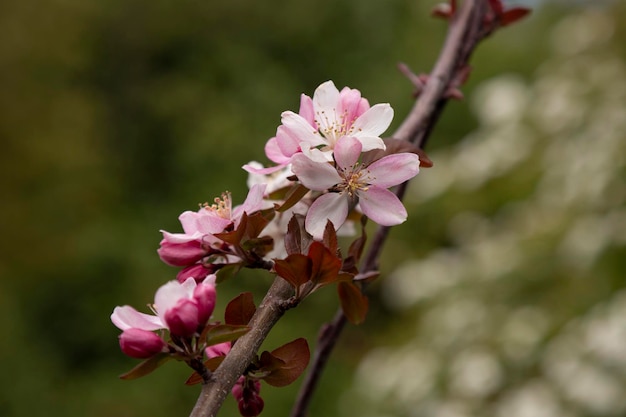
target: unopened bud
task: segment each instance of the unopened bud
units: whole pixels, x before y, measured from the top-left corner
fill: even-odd
[[[167,346],[163,339],[156,334],[150,331],[135,328],[131,328],[123,331],[123,332],[119,337],[119,342],[122,352],[131,357],[142,359],[148,358],[160,352],[163,352]]]

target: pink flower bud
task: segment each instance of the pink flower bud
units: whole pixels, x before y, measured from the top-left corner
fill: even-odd
[[[192,336],[197,330],[199,323],[198,317],[199,315],[199,311],[197,303],[193,300],[189,299],[180,299],[175,306],[167,310],[164,318],[171,334],[175,336],[186,337]]]
[[[206,250],[202,248],[201,242],[194,240],[182,243],[174,243],[163,239],[160,244],[161,245],[157,252],[162,261],[171,266],[186,266],[194,263],[201,259],[207,254]]]
[[[205,350],[208,359],[220,356],[226,356],[231,348],[231,342],[224,342],[219,344],[208,346]]]
[[[246,378],[245,376],[241,376],[237,382],[233,387],[231,392],[237,401],[240,414],[245,417],[256,417],[261,413],[264,407],[264,401],[259,395],[261,386],[260,381]]]
[[[189,278],[194,278],[196,282],[200,282],[204,280],[207,276],[213,272],[213,271],[207,268],[201,264],[197,264],[186,267],[178,273],[176,277],[179,282],[183,283]]]
[[[131,328],[123,331],[123,332],[119,337],[119,342],[122,352],[131,357],[142,359],[148,358],[157,353],[165,351],[166,343],[156,334],[150,331],[135,328]]]
[[[216,301],[216,289],[214,283],[214,277],[209,277],[195,287],[193,295],[193,300],[195,300],[198,307],[198,320],[200,325],[206,324],[212,315]]]

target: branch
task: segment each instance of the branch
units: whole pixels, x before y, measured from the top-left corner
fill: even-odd
[[[411,111],[401,125],[392,136],[397,139],[410,141],[423,148],[447,101],[446,94],[458,72],[465,67],[475,47],[486,34],[483,27],[484,17],[487,10],[486,0],[467,0],[452,21],[445,44],[429,79]],[[291,417],[302,417],[306,416],[310,401],[326,363],[346,323],[345,315],[339,310],[331,322],[325,325],[320,332],[319,341],[313,360],[292,411]],[[378,228],[361,267],[361,272],[378,270],[378,259],[389,232],[389,227],[382,226]],[[402,201],[408,183],[404,183],[396,189],[396,194]]]
[[[285,312],[284,302],[290,298],[293,293],[293,289],[289,283],[277,276],[249,323],[251,330],[236,341],[232,348],[216,371],[212,374],[208,383],[203,384],[201,393],[189,417],[212,417],[216,415],[230,390],[251,362],[271,329]]]

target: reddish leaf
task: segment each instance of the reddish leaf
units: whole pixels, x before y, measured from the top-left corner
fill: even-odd
[[[530,9],[518,7],[510,9],[503,13],[501,17],[500,22],[501,26],[506,26],[511,24],[523,18],[532,12]]]
[[[262,370],[270,370],[269,374],[263,378],[268,384],[276,387],[280,387],[288,385],[295,381],[307,367],[310,357],[310,351],[306,339],[299,338],[276,349],[271,352],[263,352],[261,359]],[[267,362],[268,368],[264,367]]]
[[[119,376],[121,379],[128,380],[136,379],[140,377],[144,376],[152,372],[159,367],[172,358],[171,354],[162,352],[163,353],[158,353],[151,357],[143,361],[137,365],[129,371]]]
[[[337,254],[338,249],[338,245],[336,232],[334,227],[331,221],[327,219],[327,221],[323,235],[323,239],[324,247],[325,245],[332,254]]]
[[[247,221],[245,225],[245,229],[243,231],[243,236],[246,240],[251,239],[258,237],[263,230],[267,225],[269,221],[262,212],[256,212],[247,216]],[[238,228],[242,228],[241,223]]]
[[[215,371],[225,358],[225,356],[218,356],[209,359],[204,362],[205,367],[211,372]],[[185,383],[187,385],[193,385],[204,382],[202,376],[195,371],[187,380]]]
[[[243,325],[221,324],[219,325],[211,326],[208,332],[206,332],[206,341],[208,346],[235,340],[245,334],[250,330],[250,327]]]
[[[347,319],[352,323],[356,325],[362,323],[364,320],[368,310],[368,300],[366,296],[362,294],[361,290],[351,282],[340,282],[338,286],[338,291],[342,309]]]
[[[311,236],[306,231],[304,225],[305,218],[302,215],[294,214],[290,220],[288,225],[288,229],[284,239],[286,251],[289,255],[297,253],[298,254],[303,254],[307,252],[309,247],[313,240]]]
[[[497,16],[501,16],[503,12],[503,9],[502,0],[488,0],[490,6],[494,12]]]
[[[294,206],[297,202],[298,203],[304,196],[310,190],[301,184],[296,184],[288,191],[285,197],[283,204],[276,208],[276,211],[283,212]]]
[[[251,292],[244,292],[239,295],[229,302],[225,310],[225,323],[232,325],[247,325],[254,314],[256,310],[253,299],[253,296]]]
[[[291,254],[284,260],[276,259],[274,267],[277,273],[277,274],[290,283],[296,289],[307,282],[311,279],[312,264],[311,259],[304,255],[300,254]]]
[[[342,260],[333,253],[320,242],[315,241],[310,245],[308,256],[312,262],[311,279],[316,285],[325,285],[337,281],[338,274],[342,264]]]

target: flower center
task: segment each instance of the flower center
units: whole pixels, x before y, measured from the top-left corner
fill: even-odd
[[[355,119],[351,120],[347,119],[349,115],[346,109],[341,115],[337,115],[337,111],[333,107],[333,114],[329,115],[324,111],[317,111],[315,122],[319,126],[320,132],[329,142],[328,146],[332,149],[339,138],[346,136],[350,136],[354,131],[353,126]]]
[[[209,211],[222,218],[230,220],[231,218],[231,214],[232,204],[231,195],[228,191],[224,193],[222,193],[221,198],[217,196],[214,200],[214,204],[210,205],[206,202],[201,205],[205,210]]]
[[[369,187],[370,174],[368,170],[363,168],[360,164],[356,163],[353,167],[343,169],[341,173],[340,173],[345,182],[339,185],[343,192],[347,192],[350,197],[354,197],[358,191],[367,191]]]

